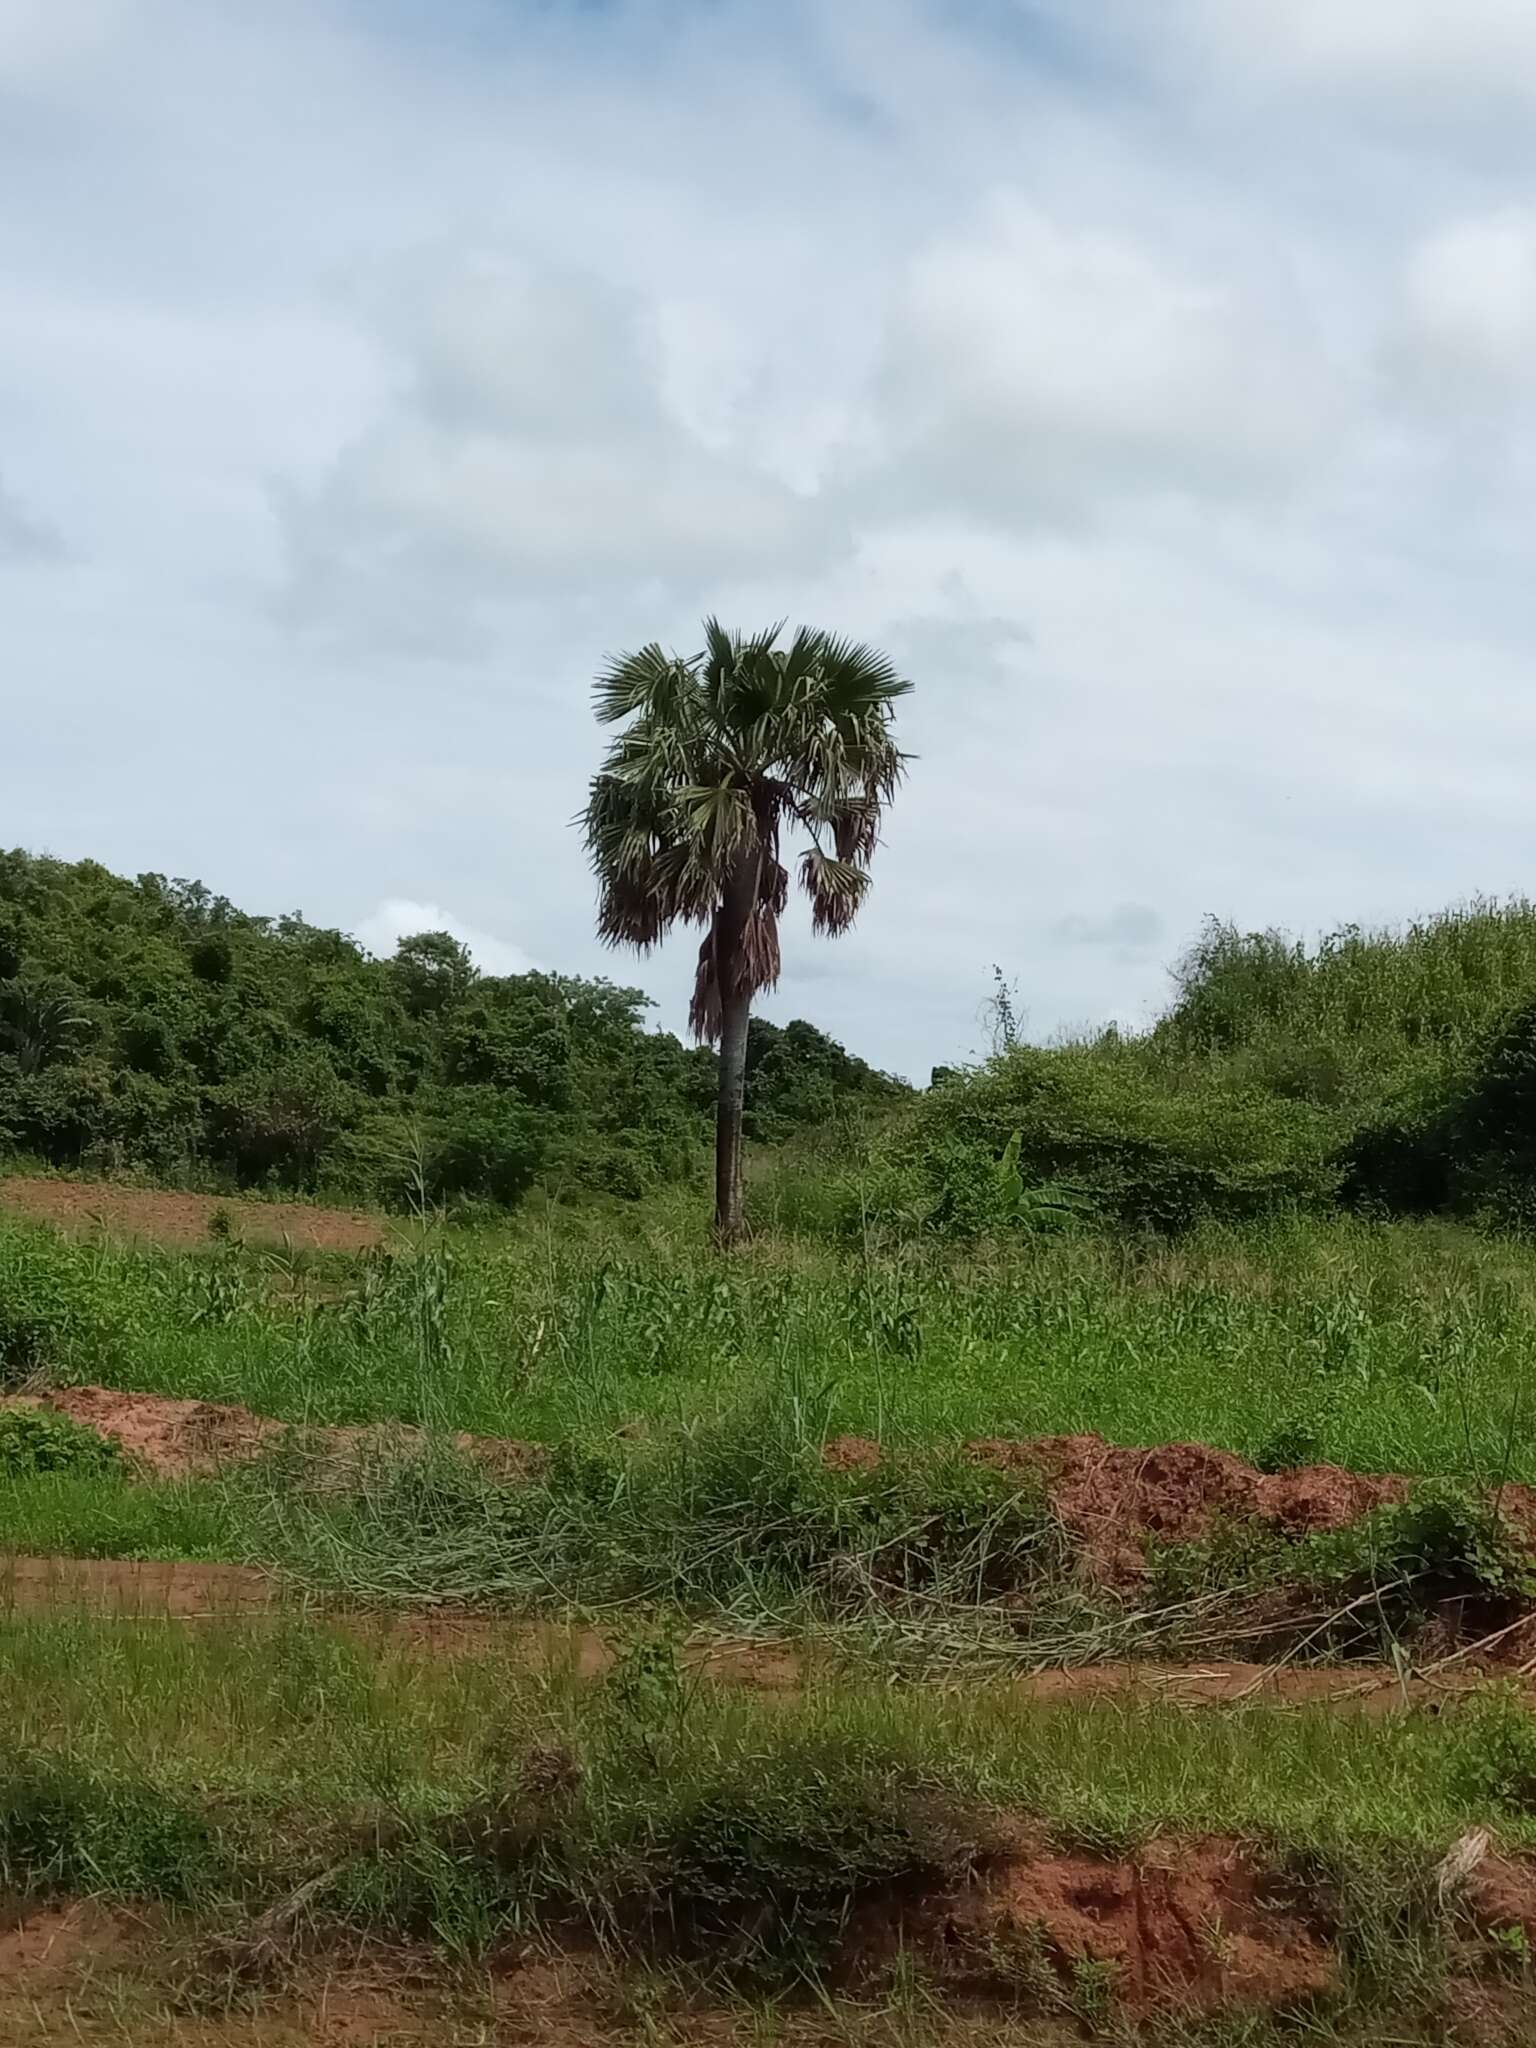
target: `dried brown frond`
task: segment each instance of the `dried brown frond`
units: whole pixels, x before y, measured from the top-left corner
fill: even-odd
[[[700,946],[697,963],[694,987],[689,1007],[689,1027],[695,1038],[702,1043],[715,1044],[719,1042],[723,1023],[720,986],[716,969],[715,933],[712,929]]]
[[[801,882],[812,903],[813,927],[818,933],[837,935],[847,930],[855,919],[871,880],[867,871],[849,862],[828,855],[813,846],[801,858]]]
[[[776,986],[781,973],[781,959],[777,913],[759,903],[747,921],[739,951],[740,968],[735,994],[753,994]]]

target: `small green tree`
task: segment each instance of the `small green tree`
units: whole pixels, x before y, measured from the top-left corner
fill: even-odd
[[[746,638],[709,619],[703,652],[683,659],[653,644],[615,659],[595,684],[595,710],[601,723],[620,727],[592,784],[582,823],[600,890],[598,929],[605,942],[649,949],[680,920],[705,927],[689,1018],[696,1037],[720,1045],[716,1127],[715,1229],[722,1245],[737,1243],[743,1232],[740,1157],[747,1034],[752,997],[776,983],[780,969],[779,921],[788,899],[788,873],[779,856],[785,827],[807,835],[798,870],[818,931],[837,935],[850,926],[867,892],[883,811],[901,779],[905,760],[891,735],[894,702],[911,689],[883,654],[803,626],[782,646],[783,624]]]

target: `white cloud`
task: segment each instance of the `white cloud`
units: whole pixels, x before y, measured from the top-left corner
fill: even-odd
[[[300,613],[322,616],[334,599],[399,602],[403,587],[420,606],[442,599],[476,605],[556,585],[588,590],[621,584],[704,591],[721,575],[803,569],[848,543],[836,515],[715,435],[705,439],[668,403],[665,349],[648,333],[646,301],[594,277],[521,262],[482,259],[427,283],[402,337],[406,388],[309,491],[288,493],[285,506]],[[672,319],[673,346],[687,343],[687,323]]]
[[[1506,207],[1441,227],[1423,239],[1410,255],[1405,282],[1406,341],[1424,375],[1439,384],[1509,387],[1536,385],[1536,207]]]
[[[1223,282],[1186,276],[1138,245],[1101,230],[1054,221],[1017,190],[991,194],[974,228],[932,242],[913,257],[896,303],[879,397],[872,497],[894,490],[926,507],[961,504],[998,517],[1038,519],[1139,492],[1227,493],[1287,482],[1316,460],[1334,423],[1337,400],[1319,355]]]
[[[1405,93],[1439,100],[1442,114],[1468,102],[1528,100],[1536,93],[1536,15],[1525,0],[1175,0],[1174,7],[1156,12],[1156,32],[1186,65],[1208,58],[1235,63],[1269,83],[1285,81],[1304,87],[1329,82],[1378,94]],[[1152,10],[1143,11],[1139,0],[1124,0],[1118,13],[1150,37],[1153,32]]]
[[[520,946],[467,924],[435,903],[393,898],[381,902],[355,929],[354,936],[365,949],[379,958],[390,958],[403,938],[431,931],[444,931],[467,948],[474,964],[485,974],[500,976],[518,975],[534,971],[536,964]]]

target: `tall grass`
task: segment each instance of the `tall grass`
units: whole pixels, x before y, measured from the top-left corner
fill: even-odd
[[[1488,1824],[1514,1852],[1536,1848],[1529,1796],[1536,1745],[1531,1718],[1507,1699],[1383,1721],[1252,1705],[1179,1714],[1148,1704],[1029,1704],[1001,1686],[947,1695],[844,1680],[773,1700],[687,1676],[660,1640],[637,1640],[600,1683],[490,1648],[470,1657],[283,1620],[208,1624],[196,1631],[51,1619],[0,1624],[0,1883],[23,1908],[62,1894],[130,1904],[144,1942],[166,1908],[200,1948],[178,1959],[177,2002],[241,1999],[287,1981],[303,1951],[366,1953],[378,1972],[381,1942],[406,1938],[418,1982],[427,1950],[453,1962],[564,1950],[584,1991],[603,1958],[610,1992],[637,2005],[635,2039],[695,2038],[701,1990],[747,1995],[755,2039],[1034,2040],[1031,2013],[1076,2023],[1087,2037],[1179,2041],[1442,2040],[1451,1973],[1503,1969],[1511,2019],[1528,1999],[1523,1950],[1464,1928],[1435,1876],[1447,1848]],[[1025,1924],[968,1939],[946,1906],[1014,1856],[1051,1848],[1112,1861],[1208,1835],[1236,1836],[1282,1897],[1303,1899],[1337,1946],[1337,1986],[1285,2021],[1235,2011],[1211,2028],[1177,2011],[1141,2025],[1118,2010],[1103,1967],[1073,1969]],[[921,2026],[865,2030],[904,1991],[917,1993]],[[1093,1913],[1095,1866],[1077,1860],[1066,1891]],[[91,2002],[71,2022],[60,2038],[95,2038]],[[723,2040],[740,2003],[701,2022]],[[1240,2003],[1248,1972],[1236,1955],[1231,1986]],[[599,2011],[584,2038],[608,2037]],[[880,1948],[898,1928],[915,1944]]]
[[[552,1227],[483,1238],[435,1235],[399,1253],[354,1260],[263,1255],[228,1246],[189,1255],[68,1242],[19,1225],[0,1226],[0,1372],[16,1385],[32,1374],[247,1405],[292,1422],[351,1423],[399,1419],[439,1428],[600,1446],[620,1431],[686,1431],[767,1398],[799,1429],[872,1434],[897,1444],[940,1444],[977,1436],[1096,1430],[1121,1443],[1198,1439],[1252,1456],[1283,1437],[1354,1468],[1536,1480],[1536,1403],[1525,1398],[1525,1362],[1536,1305],[1536,1253],[1438,1224],[1372,1224],[1340,1218],[1196,1232],[1177,1243],[1071,1234],[971,1255],[910,1251],[886,1257],[771,1242],[725,1266],[688,1238],[566,1234]]]

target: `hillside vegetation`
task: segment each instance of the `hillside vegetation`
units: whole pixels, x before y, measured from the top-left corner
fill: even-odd
[[[760,1208],[787,1223],[853,1235],[871,1230],[973,1237],[996,1230],[1058,1227],[1084,1216],[1122,1227],[1180,1230],[1204,1219],[1238,1221],[1296,1208],[1402,1214],[1452,1213],[1507,1229],[1536,1221],[1536,904],[1479,902],[1390,932],[1346,927],[1312,948],[1279,932],[1247,933],[1212,921],[1175,970],[1175,1001],[1147,1033],[1115,1031],[1053,1047],[1012,1045],[978,1068],[944,1074],[920,1102],[889,1120],[855,1169],[805,1158],[759,1184]]]
[[[1172,1004],[1146,1032],[1114,1030],[1048,1047],[1015,1043],[973,1068],[943,1071],[922,1095],[872,1069],[808,1023],[751,1023],[745,1129],[758,1146],[749,1190],[755,1222],[817,1235],[901,1242],[1094,1226],[1170,1232],[1297,1211],[1456,1216],[1507,1230],[1536,1222],[1536,904],[1479,901],[1389,932],[1346,927],[1314,945],[1211,922],[1175,969]],[[65,1168],[122,1169],[216,1186],[287,1188],[397,1205],[411,1198],[512,1205],[537,1184],[558,1195],[645,1196],[686,1178],[701,1185],[716,1088],[715,1054],[646,1028],[647,998],[635,989],[555,974],[483,975],[446,932],[408,936],[388,961],[299,916],[253,917],[200,885],[16,853],[0,855],[0,1149]]]
[[[252,917],[199,884],[148,874],[129,881],[90,861],[70,864],[17,851],[0,855],[0,1147],[67,1168],[135,1168],[170,1178],[310,1190],[394,1204],[416,1189],[431,1199],[513,1202],[538,1181],[555,1191],[594,1190],[632,1199],[691,1170],[706,1141],[717,1079],[714,1054],[645,1028],[646,998],[634,989],[554,974],[484,975],[446,932],[405,937],[390,960],[373,959],[349,937],[294,916]],[[846,1099],[888,1101],[905,1091],[803,1022],[781,1029],[757,1020],[749,1050],[748,1132],[770,1142],[823,1119]]]

